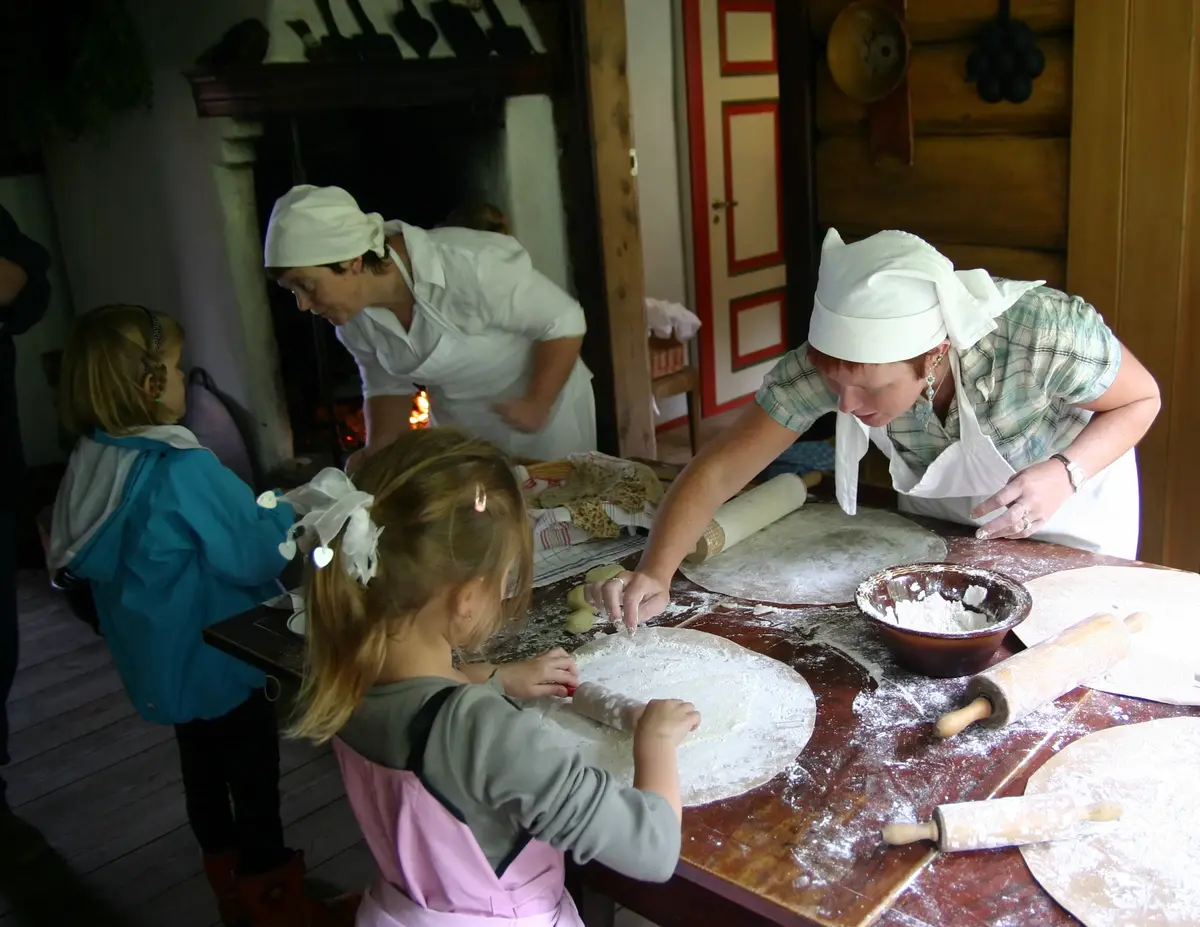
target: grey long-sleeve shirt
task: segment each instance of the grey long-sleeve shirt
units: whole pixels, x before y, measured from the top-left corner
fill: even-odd
[[[538,717],[505,697],[497,680],[484,684],[464,685],[450,697],[437,716],[428,740],[423,773],[427,782],[460,811],[490,863],[496,868],[510,854],[523,832],[571,854],[579,864],[595,860],[624,875],[647,881],[665,882],[673,874],[680,852],[680,825],[664,797],[619,785],[607,772],[586,765],[578,754],[567,750],[540,726]],[[394,769],[406,768],[409,757],[409,728],[416,713],[432,695],[453,683],[443,678],[425,677],[374,687],[339,735],[347,745],[371,762]]]

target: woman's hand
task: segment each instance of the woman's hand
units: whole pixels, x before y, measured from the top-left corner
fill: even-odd
[[[566,697],[569,688],[575,688],[579,682],[578,669],[572,657],[562,648],[555,648],[536,658],[502,665],[496,672],[507,696],[524,699],[546,696]]]
[[[662,613],[670,602],[669,581],[665,582],[648,573],[626,571],[607,581],[588,585],[584,596],[593,606],[607,613],[614,622],[623,622],[630,631],[634,631],[639,623],[644,623]]]
[[[1066,467],[1060,461],[1051,459],[1028,467],[1013,476],[1004,488],[971,511],[972,517],[978,518],[1007,507],[1006,513],[980,527],[975,536],[982,540],[998,538],[1026,538],[1040,530],[1074,493]]]
[[[494,411],[509,425],[519,431],[526,433],[535,433],[541,430],[548,420],[551,407],[546,405],[538,400],[527,397],[521,397],[500,401],[493,406]]]

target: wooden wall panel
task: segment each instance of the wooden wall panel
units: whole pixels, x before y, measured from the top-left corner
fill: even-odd
[[[966,38],[975,35],[983,23],[996,17],[999,0],[907,0],[910,38],[915,42],[936,42]],[[1027,22],[1037,33],[1070,33],[1076,4],[1075,0],[1011,0],[1012,17]],[[809,0],[812,34],[823,42],[835,17],[846,0]],[[1106,4],[1111,0],[1078,0],[1082,3]],[[1151,8],[1158,0],[1148,0]],[[784,0],[791,3],[799,0]]]
[[[816,153],[818,223],[859,236],[890,227],[944,242],[1053,250],[1066,248],[1069,144],[1066,138],[974,137],[917,137],[912,167],[872,163],[865,138],[837,137],[820,140]]]
[[[910,60],[909,75],[915,130],[918,135],[1010,134],[1033,136],[1065,136],[1069,134],[1071,115],[1071,42],[1069,37],[1052,37],[1040,41],[1046,57],[1046,69],[1036,82],[1033,97],[1022,105],[1007,103],[989,104],[980,99],[974,84],[965,80],[965,62],[973,46],[969,41],[914,46]],[[833,84],[826,61],[822,55],[817,71],[816,100],[817,131],[823,136],[861,134],[866,127],[866,108],[847,97]]]
[[[1075,53],[1076,117],[1074,121],[1069,272],[1071,287],[1098,304],[1123,340],[1156,377],[1165,404],[1157,422],[1139,446],[1142,513],[1141,559],[1190,570],[1200,570],[1200,496],[1195,489],[1196,460],[1200,450],[1200,293],[1197,288],[1200,247],[1200,0],[1157,0],[1152,6],[1137,0],[1108,0],[1078,7]]]

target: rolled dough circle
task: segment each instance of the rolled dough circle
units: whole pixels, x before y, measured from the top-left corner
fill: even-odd
[[[743,599],[780,605],[852,603],[858,585],[873,573],[889,567],[915,562],[944,560],[948,549],[939,536],[892,512],[860,508],[856,516],[847,516],[837,504],[808,504],[703,563],[684,563],[680,569],[687,578],[708,591]]]
[[[1104,824],[1084,824],[1080,838],[1023,846],[1021,852],[1034,877],[1053,898],[1088,927],[1126,927],[1131,924],[1178,927],[1200,923],[1200,796],[1194,785],[1195,770],[1200,767],[1200,718],[1170,718],[1103,730],[1070,744],[1031,776],[1025,794],[1062,791],[1076,796],[1082,803],[1112,799],[1122,805],[1121,820]]]
[[[1117,694],[1180,705],[1200,705],[1200,690],[1195,675],[1200,672],[1200,574],[1140,567],[1097,566],[1054,573],[1025,583],[1034,600],[1030,617],[1014,630],[1023,643],[1029,647],[1098,612],[1109,612],[1123,619],[1138,610],[1150,615],[1142,630],[1132,636],[1130,654],[1110,671],[1085,683],[1088,687]]]
[[[681,794],[684,805],[700,805],[740,795],[774,778],[794,761],[811,737],[816,717],[816,702],[808,683],[791,667],[715,635],[689,629],[651,628],[638,631],[634,638],[622,633],[603,636],[574,652],[581,678],[643,703],[658,698],[676,698],[694,703],[701,715],[701,727],[686,738],[678,750]],[[632,734],[605,727],[574,713],[565,699],[541,699],[542,724],[560,737],[564,746],[578,750],[586,763],[606,770],[627,785],[633,784]]]

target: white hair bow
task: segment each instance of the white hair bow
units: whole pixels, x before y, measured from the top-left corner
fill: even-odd
[[[288,560],[295,558],[299,543],[304,545],[316,567],[321,570],[332,561],[334,553],[329,544],[341,534],[340,552],[347,573],[365,586],[376,574],[378,541],[383,530],[371,520],[370,511],[374,496],[358,490],[343,471],[327,467],[308,483],[279,496],[272,492],[266,492],[258,498],[258,504],[265,508],[274,508],[280,500],[287,502],[303,517],[288,530],[286,540],[279,545],[280,553]]]

